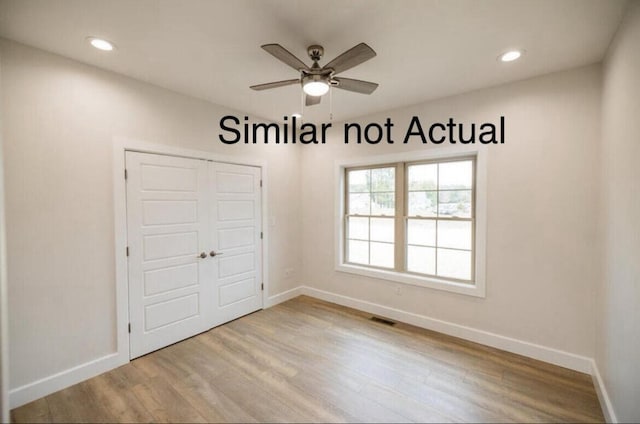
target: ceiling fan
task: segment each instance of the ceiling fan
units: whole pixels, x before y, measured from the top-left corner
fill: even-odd
[[[352,68],[376,56],[375,51],[365,43],[361,43],[346,51],[321,68],[318,62],[324,54],[324,48],[319,45],[308,46],[307,52],[313,63],[312,67],[308,66],[285,48],[278,44],[266,44],[260,47],[281,61],[300,72],[300,78],[255,85],[249,87],[254,90],[264,90],[301,83],[305,95],[305,106],[319,105],[322,96],[328,92],[330,86],[362,94],[370,94],[378,87],[377,83],[335,76],[337,74]]]

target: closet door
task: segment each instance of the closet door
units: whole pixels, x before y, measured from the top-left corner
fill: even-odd
[[[212,209],[211,218],[212,238],[215,262],[214,267],[216,292],[214,298],[216,299],[215,318],[216,324],[224,323],[262,308],[262,251],[261,228],[261,168],[210,162],[210,169]]]
[[[126,152],[127,183],[127,223],[129,256],[128,261],[130,328],[130,357],[134,358],[202,332],[212,327],[211,309],[215,303],[216,295],[214,288],[214,258],[209,255],[211,249],[210,186],[209,162],[202,160],[181,158],[161,155]]]

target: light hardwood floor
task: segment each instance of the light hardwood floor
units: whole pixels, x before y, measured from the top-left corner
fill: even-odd
[[[369,314],[306,297],[299,297],[282,304],[247,316],[133,361],[126,365],[13,410],[11,416],[14,422],[204,422],[302,422],[306,421],[337,422],[459,422],[505,422],[603,422],[603,417],[590,376],[473,343],[399,323],[391,326],[371,321]]]

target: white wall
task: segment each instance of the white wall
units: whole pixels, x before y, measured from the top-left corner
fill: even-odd
[[[0,422],[9,422],[9,377],[8,373],[9,369],[8,342],[8,315],[6,261],[5,219],[4,187],[4,162],[2,152],[3,141],[2,122],[2,112],[0,109]],[[2,75],[1,68],[2,59],[0,55],[0,80]],[[0,83],[0,99],[2,99],[2,88]]]
[[[201,150],[263,158],[268,161],[270,214],[277,224],[269,227],[270,273],[270,295],[278,294],[298,284],[301,265],[298,206],[300,185],[299,148],[272,145],[226,146],[218,141],[218,119],[233,111],[5,40],[0,45],[3,66],[1,78],[6,188],[6,205],[11,354],[10,387],[16,388],[116,351],[112,158],[113,136],[125,136],[150,142]],[[290,277],[284,278],[285,268],[296,269]]]
[[[598,292],[598,322],[596,360],[618,420],[622,422],[638,422],[640,418],[640,200],[640,1],[629,2],[627,13],[609,50],[604,65],[602,114],[603,118],[601,154],[604,167],[603,178],[603,210],[602,221],[604,264],[603,276]]]
[[[502,335],[579,355],[594,357],[594,290],[599,269],[596,246],[597,192],[597,158],[600,127],[600,65],[594,65],[465,94],[360,119],[361,123],[380,122],[388,115],[399,129],[406,129],[412,115],[418,115],[423,122],[445,122],[450,116],[461,122],[496,122],[502,114],[506,117],[506,144],[488,147],[488,201],[487,294],[485,299],[413,286],[404,286],[401,295],[394,294],[397,283],[334,272],[334,192],[334,160],[339,159],[427,148],[415,142],[408,145],[344,145],[340,123],[327,145],[303,149],[303,283],[314,288]]]

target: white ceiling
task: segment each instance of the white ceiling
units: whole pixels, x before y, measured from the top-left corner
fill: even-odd
[[[325,63],[360,42],[368,43],[378,54],[375,58],[346,72],[342,76],[378,82],[380,86],[370,97],[335,89],[333,95],[333,119],[342,120],[506,82],[600,61],[619,24],[626,2],[615,0],[426,0],[346,0],[312,1],[290,0],[136,0],[0,0],[0,36],[40,48],[180,92],[276,121],[300,109],[300,86],[291,86],[260,92],[248,89],[249,85],[294,78],[297,73],[259,48],[264,43],[279,43],[309,64],[305,48],[312,43],[325,46]],[[94,49],[84,41],[87,36],[103,37],[117,43],[117,50],[108,54]],[[306,120],[327,120],[330,100],[325,96],[322,104],[305,110]],[[505,65],[495,58],[508,48],[523,48],[527,53],[521,60]]]

